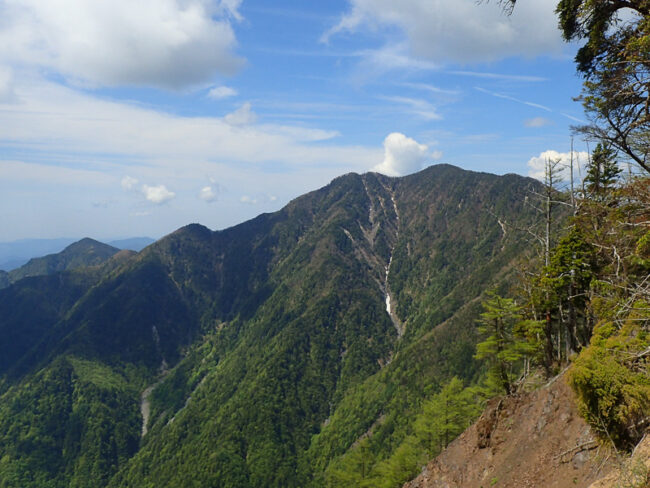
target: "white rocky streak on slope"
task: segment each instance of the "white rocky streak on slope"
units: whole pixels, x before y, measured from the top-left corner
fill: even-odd
[[[505,223],[503,222],[499,219],[497,219],[499,226],[500,226],[503,233],[502,239],[504,239],[506,236],[507,232]]]
[[[380,222],[376,218],[378,212],[376,208],[370,191],[367,184],[365,177],[362,177],[362,182],[364,186],[365,191],[369,201],[369,211],[368,220],[370,224],[370,229],[366,229],[359,221],[358,224],[365,238],[371,247],[374,247],[376,237],[378,232],[380,228]]]
[[[142,422],[141,437],[143,437],[147,434],[148,430],[148,425],[150,414],[151,407],[149,397],[155,387],[159,383],[154,383],[156,384],[151,385],[144,390],[141,395],[141,402],[140,409],[142,418]]]
[[[140,410],[143,421],[142,424],[141,437],[143,437],[147,434],[151,408],[149,397],[155,388],[162,382],[169,371],[168,364],[162,356],[162,351],[160,347],[160,338],[156,325],[152,326],[152,336],[158,353],[161,357],[161,363],[159,370],[161,376],[159,380],[149,386],[142,392],[141,397]]]
[[[140,409],[142,418],[142,422],[141,437],[143,437],[147,434],[149,421],[151,410],[151,406],[149,398],[154,389],[164,380],[169,371],[166,362],[163,360],[160,368],[162,377],[157,381],[149,386],[142,392],[141,397]]]
[[[388,263],[386,267],[385,280],[384,286],[386,309],[397,332],[399,338],[403,337],[405,330],[405,328],[395,313],[395,304],[390,292],[389,281],[390,271],[393,260],[394,251],[398,241],[400,224],[400,217],[394,193],[391,189],[384,186],[384,188],[390,195],[396,220],[396,226],[394,243],[391,249]]]
[[[385,295],[386,310],[388,314],[392,317],[391,310],[391,298],[390,294],[388,290],[388,281],[390,266],[392,262],[392,256],[391,254],[388,265],[385,267],[386,271],[385,284]]]

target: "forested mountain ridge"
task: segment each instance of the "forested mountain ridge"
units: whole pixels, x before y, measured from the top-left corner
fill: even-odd
[[[481,369],[473,358],[478,300],[487,288],[502,286],[512,277],[513,264],[528,246],[499,219],[524,228],[538,219],[525,200],[536,181],[514,175],[496,176],[440,165],[405,178],[351,174],[338,178],[325,187],[295,200],[281,210],[216,233],[195,224],[180,229],[135,255],[103,267],[21,280],[0,292],[0,334],[20,338],[11,356],[0,365],[2,399],[0,403],[0,486],[297,486],[346,485],[342,473],[364,440],[369,472],[384,465],[412,429],[412,419],[422,403],[455,375],[470,383],[478,377]]]
[[[102,264],[120,251],[120,249],[89,238],[84,238],[68,246],[60,252],[30,259],[27,263],[16,269],[0,274],[0,289],[25,277],[47,275],[67,270],[98,265]]]

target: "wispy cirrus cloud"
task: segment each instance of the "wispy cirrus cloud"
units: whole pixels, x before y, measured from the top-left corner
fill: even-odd
[[[406,111],[427,120],[441,120],[442,117],[431,103],[422,99],[399,96],[382,96],[380,99],[394,103],[404,107]]]
[[[526,105],[531,107],[536,108],[549,112],[554,112],[551,108],[540,104],[529,101],[524,100],[504,94],[487,90],[483,88],[479,87],[475,87],[475,90],[499,98],[512,101],[518,103]]]
[[[251,124],[251,107],[244,104],[238,111],[219,117],[194,117],[175,115],[134,104],[102,99],[68,88],[48,82],[34,82],[21,85],[18,95],[23,99],[21,105],[0,104],[0,125],[3,129],[0,139],[0,146],[57,153],[60,164],[74,164],[83,161],[86,166],[94,169],[111,171],[123,164],[155,168],[175,168],[182,160],[187,174],[197,171],[197,177],[204,178],[206,161],[219,161],[234,163],[261,164],[281,161],[288,165],[340,164],[353,162],[357,168],[371,167],[377,159],[378,150],[359,146],[331,144],[320,146],[313,143],[335,138],[338,132],[299,125],[265,124]],[[131,174],[136,178],[142,178],[137,174]]]
[[[6,183],[11,182],[15,183],[34,182],[51,185],[80,186],[78,185],[91,186],[106,186],[113,185],[116,179],[114,176],[95,169],[82,169],[74,167],[64,167],[17,160],[6,160],[0,159],[0,181]]]
[[[458,90],[449,89],[441,88],[431,84],[425,83],[403,82],[398,84],[405,87],[424,91],[429,92],[435,95],[450,96],[456,96],[462,93]]]
[[[562,111],[561,115],[566,118],[575,122],[576,122],[584,124],[587,122],[585,120],[571,115],[566,113],[563,113]]]
[[[548,81],[548,79],[543,77],[528,75],[515,75],[511,74],[473,71],[455,70],[446,71],[446,72],[458,76],[496,80],[520,82],[532,82],[534,83]]]

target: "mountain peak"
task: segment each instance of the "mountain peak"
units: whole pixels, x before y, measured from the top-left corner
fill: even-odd
[[[69,273],[24,280],[0,292],[0,334],[15,338],[0,344],[0,357],[12,380],[35,386],[15,402],[33,406],[48,381],[29,381],[28,373],[55,379],[64,422],[86,437],[98,419],[73,412],[78,397],[92,403],[87,412],[112,410],[106,438],[123,435],[124,452],[101,448],[91,456],[104,462],[101,474],[113,486],[308,486],[310,478],[335,474],[341,456],[355,456],[357,439],[366,439],[378,453],[380,443],[400,444],[406,431],[396,419],[408,419],[412,406],[423,401],[426,392],[455,376],[467,380],[476,376],[478,367],[473,357],[478,299],[485,290],[503,284],[513,272],[513,261],[528,249],[512,233],[504,234],[494,213],[522,227],[535,216],[524,203],[525,185],[504,178],[465,171],[449,165],[439,165],[407,177],[389,178],[375,173],[343,175],[317,191],[296,198],[283,209],[216,232],[196,223],[180,228],[131,259],[118,260],[108,273]],[[86,476],[82,469],[91,459],[82,446],[96,446],[90,437],[71,439],[76,446],[68,465],[58,464],[43,479],[59,476],[67,486]],[[87,257],[102,246],[87,238],[42,262],[48,270],[74,267],[73,255]],[[20,451],[12,438],[12,463],[40,470],[39,450]],[[20,428],[48,428],[57,422],[34,411],[33,421],[20,418]],[[50,442],[54,458],[67,447],[61,435]],[[0,432],[10,431],[17,416],[7,415]]]
[[[120,251],[120,249],[103,243],[91,238],[86,237],[69,245],[59,253],[50,254],[45,256],[31,259],[24,265],[7,273],[4,279],[0,280],[0,289],[23,278],[34,276],[47,275],[63,271],[102,264]]]
[[[106,252],[111,252],[115,253],[119,251],[119,249],[104,243],[96,240],[89,237],[84,237],[78,241],[71,244],[66,247],[62,252],[66,253],[84,251],[92,249],[100,249]]]

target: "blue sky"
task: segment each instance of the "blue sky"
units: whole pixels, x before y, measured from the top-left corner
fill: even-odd
[[[263,212],[275,211],[294,198],[348,172],[380,171],[390,175],[404,175],[441,161],[480,172],[535,174],[547,153],[567,157],[571,125],[583,121],[581,105],[571,99],[579,94],[581,84],[572,61],[575,46],[563,44],[554,14],[555,0],[522,0],[511,17],[503,15],[496,2],[477,3],[473,0],[330,0],[326,1],[252,0],[47,0],[0,0],[0,240],[87,236],[103,239],[140,235],[159,237],[189,222],[199,222],[213,229],[225,228]],[[576,140],[576,151],[586,151],[585,144]]]

